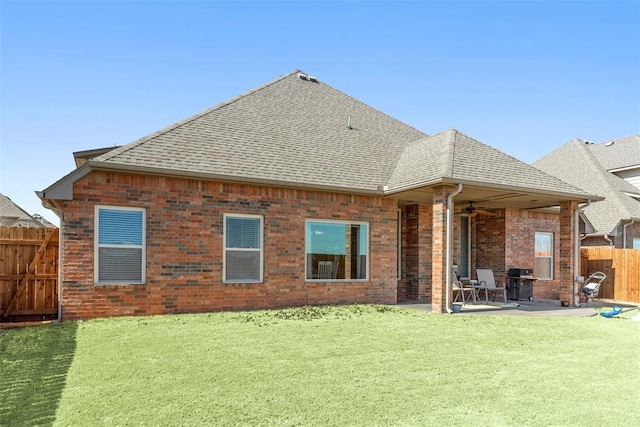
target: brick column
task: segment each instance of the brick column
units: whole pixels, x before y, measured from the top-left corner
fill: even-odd
[[[575,211],[577,208],[577,202],[562,202],[560,205],[560,225],[559,272],[559,297],[560,301],[568,301],[571,307],[574,303],[574,296],[573,291],[574,283],[574,279],[577,272],[573,272],[574,264],[574,243],[577,236],[574,235],[575,227]]]
[[[455,187],[447,186],[434,187],[433,200],[432,253],[432,312],[437,313],[446,313],[446,249],[448,245],[446,231],[446,208],[447,196],[456,189]]]

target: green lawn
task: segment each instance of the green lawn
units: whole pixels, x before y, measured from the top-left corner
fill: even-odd
[[[0,426],[58,425],[67,426],[216,425],[304,426],[385,425],[523,425],[636,426],[640,417],[640,325],[628,319],[582,318],[551,318],[437,315],[384,306],[352,306],[344,307],[308,307],[297,309],[251,312],[123,318],[57,324],[13,330],[0,334]]]

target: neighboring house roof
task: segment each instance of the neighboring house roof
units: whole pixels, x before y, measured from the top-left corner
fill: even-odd
[[[618,224],[622,221],[635,219],[640,221],[640,190],[608,170],[631,166],[635,162],[640,165],[640,139],[637,135],[616,140],[607,147],[608,143],[594,144],[578,139],[574,139],[536,162],[533,166],[564,181],[579,187],[588,192],[604,196],[605,200],[590,205],[584,213],[596,230],[596,234],[607,234],[616,235]]]
[[[589,147],[590,149],[604,168],[610,171],[630,168],[633,167],[640,167],[640,135],[633,135],[597,144],[591,144]]]
[[[44,199],[72,199],[72,183],[94,169],[102,169],[164,174],[232,181],[335,190],[359,193],[390,194],[440,182],[479,183],[505,187],[524,188],[582,198],[589,195],[574,187],[454,130],[447,131],[431,137],[297,70],[264,85],[129,144],[111,150],[94,158],[39,194]]]
[[[6,196],[0,193],[0,226],[19,227],[56,227],[39,215],[30,215]]]

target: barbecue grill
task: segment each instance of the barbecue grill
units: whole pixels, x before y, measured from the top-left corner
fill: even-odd
[[[508,271],[509,287],[508,294],[508,298],[514,300],[526,300],[533,301],[533,283],[536,279],[534,278],[532,269],[520,268],[510,268]]]

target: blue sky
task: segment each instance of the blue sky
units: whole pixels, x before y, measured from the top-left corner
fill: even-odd
[[[319,2],[125,1],[45,2],[0,0],[0,191],[31,213],[40,213],[57,222],[55,215],[41,206],[33,191],[44,189],[75,168],[71,152],[125,144],[299,68],[326,83],[430,135],[453,127],[529,164],[575,137],[600,142],[640,132],[640,1],[508,1]]]

